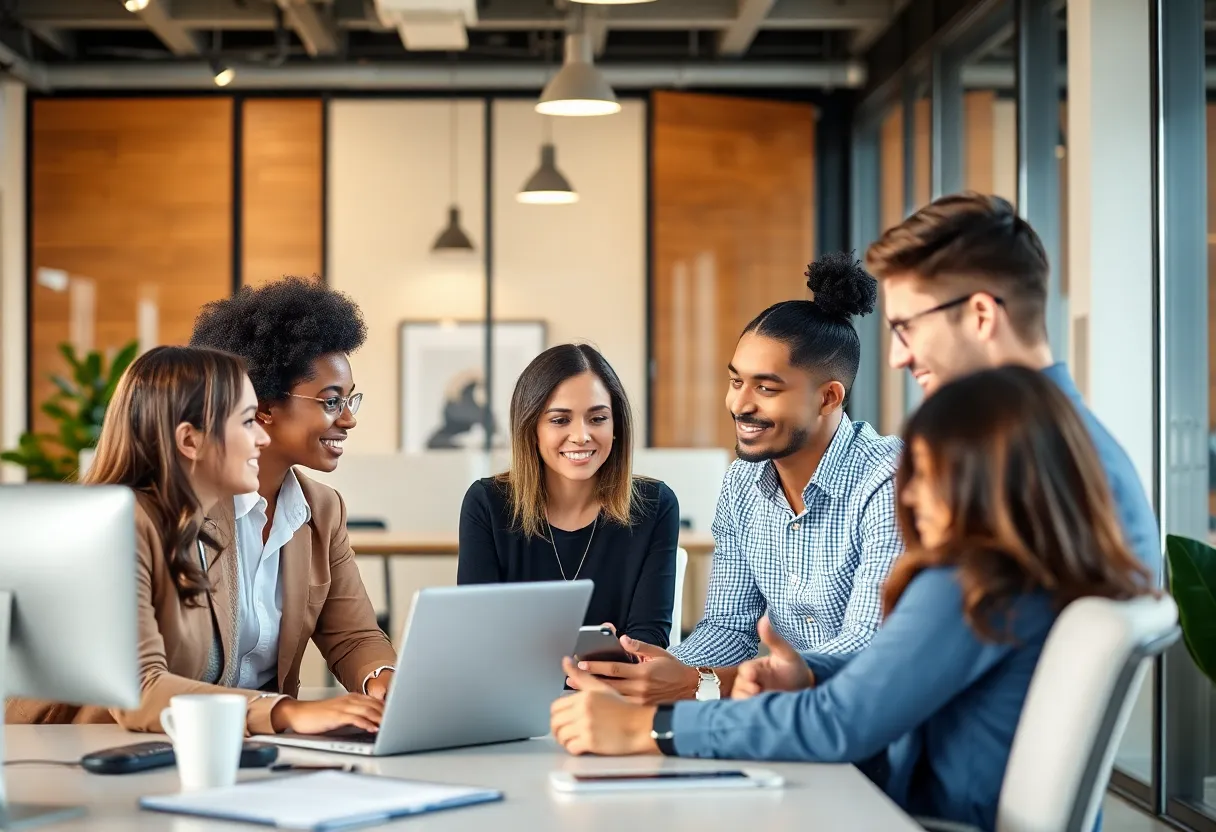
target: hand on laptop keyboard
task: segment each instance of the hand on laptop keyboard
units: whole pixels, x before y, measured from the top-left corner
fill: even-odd
[[[377,731],[383,715],[384,702],[362,694],[348,694],[343,696],[319,701],[303,701],[287,698],[280,700],[271,711],[271,719],[275,731],[279,733],[289,731],[299,734],[320,734],[346,727],[351,727],[372,733]]]

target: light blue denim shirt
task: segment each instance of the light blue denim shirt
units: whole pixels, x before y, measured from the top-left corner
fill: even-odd
[[[1088,408],[1073,381],[1065,364],[1057,363],[1042,371],[1073,401],[1087,428],[1101,463],[1106,472],[1116,509],[1128,546],[1155,578],[1161,575],[1163,555],[1158,523],[1154,511],[1132,462],[1126,451]]]
[[[995,643],[981,640],[964,620],[962,591],[954,568],[934,568],[918,573],[868,647],[849,655],[803,654],[816,677],[816,686],[796,693],[770,693],[742,701],[677,702],[673,711],[674,748],[680,756],[754,760],[862,763],[884,791],[909,812],[993,829],[1000,790],[1016,728],[1038,658],[1056,615],[1046,594],[1038,593],[1017,597],[1008,611],[1014,639]],[[993,629],[1002,633],[1006,623],[997,620]]]

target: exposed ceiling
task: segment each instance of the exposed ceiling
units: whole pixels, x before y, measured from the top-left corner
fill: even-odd
[[[857,56],[874,41],[906,0],[666,0],[628,5],[596,6],[561,0],[463,0],[471,13],[457,23],[467,48],[445,51],[410,51],[403,32],[380,14],[388,5],[426,10],[461,6],[461,0],[146,0],[146,8],[128,12],[123,0],[0,0],[0,64],[40,86],[133,86],[141,76],[147,86],[188,86],[208,82],[207,61],[221,60],[236,69],[236,85],[281,86],[472,86],[491,81],[501,69],[500,86],[529,86],[561,62],[561,34],[580,22],[595,43],[596,57],[613,83],[645,85],[665,72],[688,85],[859,86],[864,78]]]

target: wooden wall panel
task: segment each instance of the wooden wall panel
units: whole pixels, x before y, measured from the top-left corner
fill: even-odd
[[[743,326],[764,308],[780,300],[806,297],[804,270],[814,251],[814,156],[815,112],[810,105],[658,91],[652,96],[653,284],[651,300],[654,372],[652,440],[655,446],[734,447],[734,429],[724,410],[728,363]]]
[[[932,98],[924,97],[915,100],[913,110],[913,132],[914,186],[912,211],[918,210],[932,201]]]
[[[903,108],[894,106],[888,113],[882,123],[880,134],[880,211],[881,225],[883,230],[898,224],[905,216],[904,183],[904,129]]]
[[[256,286],[287,274],[306,277],[323,274],[323,102],[318,98],[294,99],[246,99],[242,106],[242,283]]]
[[[142,297],[158,303],[158,343],[182,343],[187,340],[200,305],[231,293],[232,134],[232,100],[227,98],[131,98],[127,99],[39,99],[33,103],[31,133],[31,329],[32,401],[37,430],[50,427],[36,408],[53,391],[48,376],[65,368],[55,346],[71,337],[69,291],[55,291],[36,280],[40,268],[65,270],[73,279],[91,279],[96,310],[91,322],[93,347],[105,350],[117,347],[137,336],[137,305]]]
[[[891,108],[882,123],[880,133],[880,218],[882,231],[900,223],[905,218],[905,188],[904,121],[902,105]],[[880,307],[877,314],[882,315],[880,330],[880,351],[881,382],[880,395],[880,422],[877,427],[886,435],[899,433],[905,415],[905,395],[904,370],[893,370],[887,363],[892,335],[886,323],[887,317],[882,306],[884,295],[880,292]]]
[[[986,194],[995,193],[995,113],[996,95],[994,91],[985,90],[965,93],[963,100],[964,114],[964,166],[963,175],[964,189]]]

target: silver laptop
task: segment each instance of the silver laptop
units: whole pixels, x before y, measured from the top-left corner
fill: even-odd
[[[560,659],[573,653],[592,591],[592,581],[582,581],[493,584],[423,589],[416,593],[401,638],[398,660],[379,731],[374,734],[351,728],[317,735],[287,733],[253,738],[260,741],[316,750],[378,756],[526,739],[548,734],[551,702],[563,692],[565,676]]]

